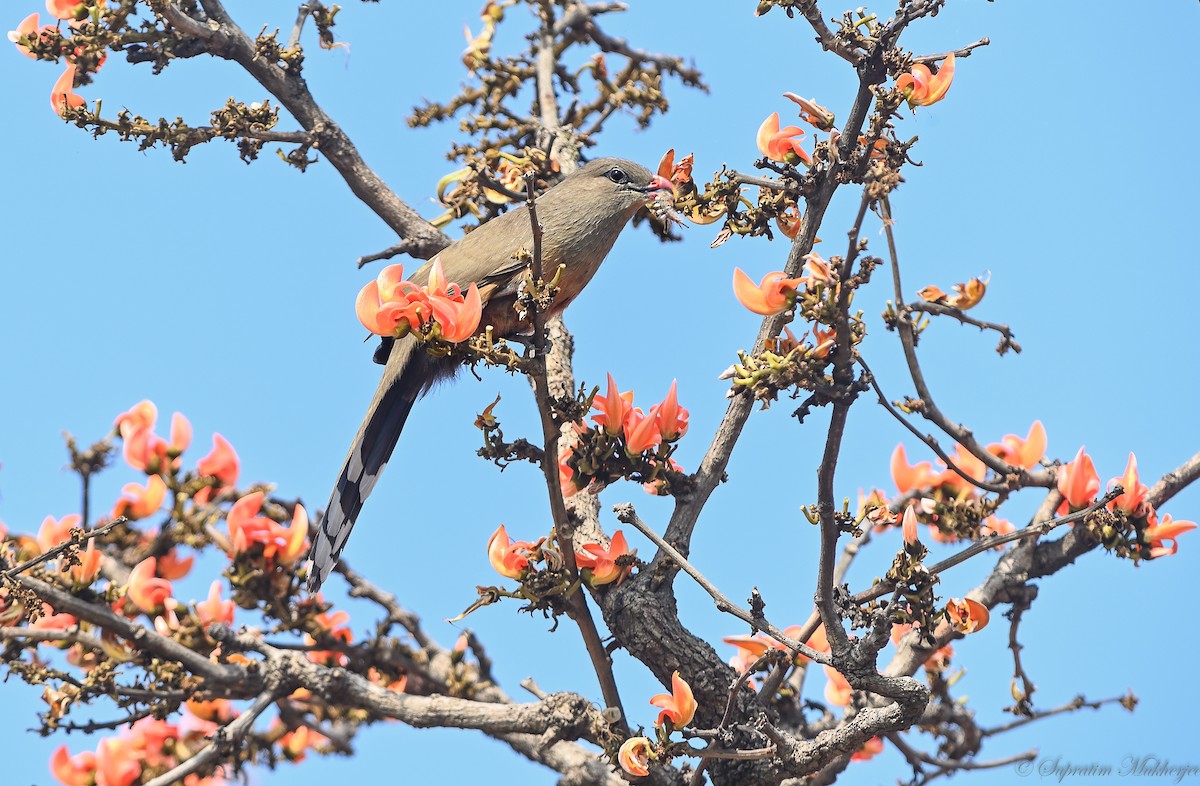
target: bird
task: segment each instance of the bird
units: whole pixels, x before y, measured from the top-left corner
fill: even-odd
[[[548,278],[562,265],[559,290],[550,314],[567,307],[594,276],[626,224],[641,209],[673,189],[671,181],[634,162],[616,158],[598,158],[583,165],[536,198],[536,216],[542,227],[542,267]],[[383,376],[347,455],[309,553],[308,593],[315,594],[334,569],[360,512],[393,451],[414,403],[438,380],[453,376],[461,364],[457,360],[427,354],[413,334],[397,339],[385,338],[375,358],[384,364]],[[532,253],[533,232],[527,204],[487,221],[444,249],[408,279],[418,286],[427,285],[434,260],[440,260],[447,280],[464,287],[476,283],[483,307],[481,325],[492,325],[494,337],[515,338],[527,330],[513,306],[529,263],[513,259],[521,247]]]

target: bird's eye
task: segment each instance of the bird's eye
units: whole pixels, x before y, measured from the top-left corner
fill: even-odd
[[[628,182],[628,177],[622,169],[618,167],[613,167],[605,174],[612,182],[620,184]]]

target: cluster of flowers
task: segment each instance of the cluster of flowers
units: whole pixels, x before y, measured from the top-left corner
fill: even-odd
[[[912,107],[933,105],[944,98],[953,80],[955,68],[955,56],[950,54],[935,75],[924,63],[914,64],[909,72],[901,75],[896,81],[896,87]],[[797,126],[780,127],[780,118],[777,112],[771,114],[760,126],[756,139],[759,152],[769,160],[794,166],[798,164],[811,165],[813,157],[801,147],[805,131]],[[837,145],[839,134],[833,125],[835,115],[813,101],[792,93],[784,93],[786,97],[800,106],[799,117],[819,131],[830,131],[832,144]],[[886,146],[886,140],[878,140],[873,155],[879,154]]]
[[[41,25],[39,13],[31,14],[21,21],[15,29],[8,32],[8,38],[22,54],[32,58],[38,58],[31,46],[36,42],[47,43],[62,36],[61,25],[66,20],[70,29],[76,29],[106,5],[106,0],[46,0],[47,13],[57,21],[51,25]],[[53,85],[50,97],[51,109],[60,116],[69,108],[73,109],[85,105],[85,100],[74,91],[80,60],[85,52],[82,46],[65,49],[66,69]],[[102,65],[105,59],[102,55],[90,68],[94,71]]]
[[[238,456],[224,436],[214,434],[212,451],[197,461],[193,470],[184,470],[184,455],[192,441],[192,426],[181,413],[172,415],[168,439],[154,433],[159,411],[152,401],[142,401],[115,418],[113,435],[121,439],[124,463],[147,476],[146,483],[127,483],[111,512],[94,524],[98,527],[122,515],[132,521],[153,516],[167,507],[180,523],[216,513],[227,503],[226,530],[204,527],[210,537],[247,576],[291,577],[307,550],[308,517],[302,505],[296,504],[287,527],[264,513],[268,502],[262,490],[239,495],[234,489],[241,471]],[[65,745],[53,754],[51,772],[65,786],[133,786],[165,772],[207,744],[206,736],[238,715],[228,702],[192,702],[179,725],[146,717],[116,736],[102,739],[96,749],[71,756]],[[188,576],[196,557],[181,557],[175,548],[138,560],[123,583],[92,594],[126,619],[148,619],[157,633],[213,653],[217,645],[203,633],[211,624],[234,624],[235,601],[222,596],[224,581],[212,581],[206,598],[188,603],[177,600],[174,583]],[[59,517],[47,516],[35,535],[11,533],[0,523],[0,539],[16,561],[27,561],[58,548],[64,552],[46,564],[44,573],[76,593],[100,580],[107,557],[89,537],[85,549],[61,549],[85,524],[78,513]],[[47,640],[38,646],[64,648],[66,662],[88,673],[105,661],[126,663],[139,657],[134,644],[45,604],[30,610],[21,596],[0,587],[0,626],[24,626],[37,631],[80,631],[100,642],[102,652],[81,644]],[[306,645],[349,644],[352,640],[346,611],[313,614]],[[292,761],[303,757],[305,748],[321,744],[321,735],[304,728],[288,731],[280,725],[265,737]],[[102,536],[116,539],[125,553],[152,553],[159,534],[127,527]],[[47,687],[44,697],[54,718],[62,717],[74,700],[75,687]],[[306,656],[318,664],[347,665],[342,649],[314,650]],[[224,780],[189,775],[187,786],[216,786]],[[372,674],[372,680],[402,693],[405,683]],[[247,662],[241,654],[228,654],[229,662]],[[319,596],[305,602],[326,606]]]
[[[218,726],[237,717],[239,713],[225,699],[207,702],[190,701],[186,703],[187,713],[178,725],[150,717],[137,721],[116,736],[101,739],[95,751],[85,751],[71,756],[67,744],[58,748],[52,756],[50,766],[53,776],[64,786],[129,786],[144,781],[143,774],[168,771],[206,745]],[[216,775],[203,777],[193,774],[183,782],[188,786],[221,786],[228,782]]]
[[[501,575],[513,579],[522,580],[531,572],[536,572],[538,563],[550,565],[558,563],[558,556],[543,538],[535,542],[521,541],[511,541],[505,528],[502,524],[490,537],[488,543],[488,557],[493,568]],[[616,530],[607,548],[597,543],[584,544],[575,553],[575,559],[584,580],[591,586],[601,586],[615,582],[619,585],[632,570],[637,549],[630,549],[622,530]]]
[[[754,313],[765,316],[780,314],[792,307],[801,291],[815,292],[818,286],[830,286],[833,280],[829,262],[815,253],[811,253],[805,256],[804,270],[807,275],[789,279],[783,271],[774,271],[766,274],[757,286],[740,268],[735,268],[733,278],[734,294],[742,305]]]
[[[915,538],[916,518],[920,518],[930,525],[932,539],[941,542],[954,542],[957,535],[937,525],[946,502],[977,499],[979,490],[939,460],[937,469],[931,462],[909,464],[903,444],[893,452],[891,467],[893,479],[900,495],[912,493],[918,495],[905,513],[906,540],[909,525]],[[1197,526],[1194,522],[1173,520],[1168,513],[1161,518],[1147,499],[1149,488],[1139,480],[1136,457],[1131,452],[1123,475],[1110,479],[1108,487],[1122,486],[1123,493],[1107,503],[1109,511],[1119,511],[1134,527],[1139,536],[1140,548],[1135,549],[1136,557],[1151,559],[1177,553],[1179,536]],[[1057,488],[1064,499],[1056,512],[1061,515],[1084,509],[1094,504],[1102,486],[1092,459],[1082,446],[1073,460],[1056,468]],[[1001,442],[989,444],[986,450],[1014,467],[1030,470],[1042,462],[1048,441],[1041,421],[1034,421],[1026,438],[1008,434]],[[956,445],[955,464],[968,476],[980,481],[985,479],[988,469],[983,462],[960,445]],[[984,520],[979,535],[1005,534],[1014,530],[1010,522],[991,516]],[[877,516],[877,526],[895,522],[884,511]],[[877,491],[872,501],[886,507],[886,499]]]
[[[475,334],[482,316],[481,299],[476,285],[472,282],[465,292],[459,284],[447,281],[439,257],[433,259],[428,285],[421,287],[404,278],[403,264],[386,266],[375,279],[363,287],[356,300],[356,312],[362,324],[374,334],[386,337],[402,337],[412,331],[418,331],[424,336],[460,343]]]
[[[612,374],[608,374],[606,394],[592,399],[594,427],[576,424],[577,442],[559,455],[559,473],[564,495],[569,497],[585,489],[597,491],[613,479],[611,472],[616,471],[618,476],[636,474],[649,478],[644,484],[648,493],[659,494],[665,492],[665,480],[656,476],[658,468],[669,467],[676,472],[683,472],[682,467],[669,457],[674,445],[688,430],[689,411],[678,403],[677,384],[673,381],[665,398],[646,412],[633,406],[634,391],[620,392]]]
[[[236,719],[240,714],[230,701],[223,699],[204,701],[192,699],[184,703],[185,713],[178,724],[150,717],[136,721],[116,736],[102,739],[95,750],[71,755],[67,744],[58,748],[52,756],[50,766],[53,776],[64,786],[133,786],[172,769],[207,745],[220,727]],[[264,736],[273,741],[283,756],[292,763],[305,760],[307,750],[328,747],[328,738],[305,726],[289,730],[276,718]],[[201,776],[193,772],[180,781],[185,786],[224,786],[229,782],[218,775]]]
[[[689,684],[675,671],[672,675],[672,693],[658,694],[650,699],[648,703],[661,709],[654,725],[659,731],[659,744],[644,736],[635,736],[628,739],[621,745],[618,754],[618,761],[622,769],[630,775],[638,777],[649,775],[648,764],[662,755],[670,734],[691,724],[697,710],[697,705]]]
[[[932,540],[943,543],[953,543],[959,539],[960,533],[950,525],[949,510],[954,504],[975,501],[980,498],[980,490],[942,462],[922,462],[910,466],[904,445],[898,445],[891,458],[891,474],[899,495],[913,494],[914,498],[908,509],[913,511],[911,518],[905,510],[906,542],[910,542],[907,533],[915,540],[915,524],[918,520],[929,525]],[[1040,421],[1035,421],[1025,439],[1009,433],[1001,442],[989,445],[987,450],[1015,468],[1032,469],[1042,460],[1046,447],[1046,433]],[[981,482],[987,476],[987,465],[960,445],[956,445],[954,463],[963,473]],[[866,503],[875,506],[869,516],[879,532],[898,521],[887,512],[888,499],[877,490]],[[1013,531],[1012,523],[994,516],[987,516],[979,526],[979,536],[1006,534]]]

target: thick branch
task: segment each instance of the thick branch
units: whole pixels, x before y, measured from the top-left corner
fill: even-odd
[[[353,193],[413,247],[412,256],[428,259],[449,244],[449,238],[399,198],[365,162],[345,132],[320,108],[303,78],[256,54],[254,41],[232,20],[220,0],[202,0],[201,4],[209,19],[203,23],[188,16],[173,3],[166,0],[156,0],[151,4],[170,24],[186,34],[204,40],[211,55],[238,62],[251,76],[276,97],[304,128],[319,139],[314,145],[343,177]]]

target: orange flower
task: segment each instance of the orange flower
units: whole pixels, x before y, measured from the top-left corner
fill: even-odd
[[[81,526],[82,518],[79,514],[70,514],[57,521],[53,516],[46,516],[39,529],[36,540],[40,552],[44,553],[55,547],[64,543],[70,539],[71,535],[70,530]]]
[[[954,654],[953,647],[950,643],[937,650],[930,656],[926,660],[923,665],[928,673],[939,673],[946,670],[949,666]]]
[[[236,483],[240,470],[239,458],[230,443],[220,433],[214,433],[213,438],[213,447],[210,453],[197,462],[196,471],[198,475],[215,477],[221,483],[216,487],[206,487],[194,494],[194,500],[199,504],[205,504],[215,495],[231,487]]]
[[[170,432],[170,442],[167,448],[169,457],[176,457],[186,450],[192,440],[193,432],[189,421],[181,413],[175,412],[172,416]]]
[[[20,22],[15,30],[9,31],[7,35],[8,39],[15,44],[18,51],[30,58],[36,58],[29,46],[19,43],[22,37],[31,41],[39,37],[41,29],[53,29],[48,25],[40,29],[39,22],[39,14],[35,12]]]
[[[126,412],[119,415],[114,424],[123,441],[123,454],[128,464],[134,468],[152,474],[179,467],[178,457],[190,444],[192,437],[192,428],[186,418],[180,413],[173,413],[169,444],[152,432],[157,418],[157,409],[151,401],[145,399]]]
[[[819,105],[813,100],[803,98],[795,93],[785,92],[782,96],[801,106],[800,117],[818,129],[824,131],[830,131],[835,120],[834,114],[824,107]]]
[[[661,727],[669,720],[673,729],[680,729],[690,724],[695,714],[697,706],[690,687],[680,676],[678,670],[672,673],[672,694],[659,694],[651,698],[649,703],[662,709],[654,725]]]
[[[666,397],[658,407],[658,424],[662,438],[668,442],[672,442],[682,437],[687,431],[688,427],[689,413],[687,409],[679,406],[677,398],[677,381],[673,380]]]
[[[155,576],[156,558],[150,557],[137,564],[130,572],[125,596],[139,609],[148,614],[161,610],[167,601],[172,600],[172,586],[168,580]]]
[[[968,598],[963,599],[951,598],[948,602],[946,608],[947,618],[953,628],[966,635],[983,629],[989,622],[990,614],[987,608],[975,600]]]
[[[744,635],[724,637],[723,641],[738,648],[738,654],[731,658],[730,665],[741,671],[745,671],[770,648],[783,651],[787,649],[783,644],[762,634],[757,634],[753,637]],[[818,652],[826,652],[830,649],[823,625],[819,625],[804,643]],[[793,625],[783,629],[784,635],[797,640],[803,626]],[[795,663],[804,663],[811,660],[802,654],[796,654]]]
[[[289,565],[306,552],[308,521],[304,505],[296,504],[291,525],[285,528],[269,518],[257,515],[261,510],[265,495],[260,490],[244,496],[233,505],[227,516],[227,523],[235,552],[245,552],[257,544],[263,544],[262,558],[280,565]]]
[[[804,283],[804,278],[786,278],[784,272],[773,272],[766,274],[757,286],[752,281],[740,268],[734,268],[733,287],[735,295],[741,304],[753,312],[765,316],[778,314],[790,308],[795,299],[797,288]]]
[[[811,164],[811,158],[799,144],[805,132],[797,126],[788,126],[781,129],[778,112],[771,114],[761,125],[756,137],[757,147],[760,153],[771,160],[792,165],[800,163]]]
[[[826,700],[833,705],[844,707],[849,705],[852,692],[852,688],[844,676],[833,667],[827,665],[822,667],[828,680],[824,692]]]
[[[232,600],[221,600],[221,583],[218,579],[211,584],[209,593],[206,600],[195,604],[198,618],[203,629],[214,623],[223,623],[230,626],[233,624],[234,604]]]
[[[165,454],[165,443],[148,428],[141,428],[136,430],[129,431],[128,435],[123,435],[123,455],[126,461],[132,468],[151,474],[155,474],[164,468],[160,461],[160,456]]]
[[[482,310],[481,299],[476,285],[472,283],[464,296],[459,285],[447,282],[440,258],[435,257],[430,277],[430,283],[425,289],[429,296],[429,302],[439,327],[440,337],[444,340],[457,343],[473,336],[479,324]]]
[[[664,496],[668,495],[669,483],[664,473],[660,472],[656,479],[642,484],[644,490],[649,494],[656,496]],[[667,459],[671,470],[681,473],[685,472],[684,467],[677,462],[672,458]]]
[[[434,257],[428,286],[422,288],[403,278],[403,266],[398,264],[385,267],[375,280],[364,286],[356,300],[356,312],[361,322],[368,330],[377,335],[401,337],[414,329],[421,327],[432,318],[436,319],[439,332],[435,334],[448,341],[458,342],[470,337],[478,326],[481,316],[481,299],[476,286],[472,284],[464,294],[460,285],[447,282],[439,257]]]
[[[977,457],[960,444],[956,443],[955,448],[956,455],[954,460],[955,466],[969,477],[981,482],[987,474],[987,468],[983,461]],[[960,475],[957,471],[947,468],[934,480],[932,485],[949,487],[949,491],[956,492],[961,497],[971,492],[974,487]],[[946,466],[943,462],[939,461],[939,466]]]
[[[349,615],[345,610],[332,613],[326,612],[314,618],[319,628],[326,631],[327,635],[336,641],[348,645],[352,643],[353,635],[347,624],[350,620]],[[317,664],[345,666],[349,661],[347,656],[342,652],[335,650],[315,650],[307,652],[307,658]],[[310,645],[315,644],[316,640],[310,635],[306,634],[305,639],[306,643]],[[317,595],[318,602],[323,602],[322,596]]]
[[[1108,503],[1109,509],[1119,508],[1127,514],[1137,516],[1145,515],[1145,500],[1149,490],[1147,486],[1140,482],[1135,455],[1131,452],[1123,476],[1109,480],[1109,489],[1119,484],[1125,492]]]
[[[511,542],[503,524],[491,536],[488,543],[488,557],[493,568],[502,575],[508,578],[519,579],[530,566],[530,556],[536,545],[525,541]]]
[[[918,297],[928,302],[948,304],[949,297],[945,292],[935,285],[928,285],[917,292]]]
[[[830,285],[833,280],[831,267],[829,262],[816,253],[809,253],[804,258],[805,262],[804,269],[810,282]]]
[[[904,444],[899,444],[893,453],[891,460],[891,472],[893,480],[900,494],[905,494],[913,490],[931,487],[937,483],[938,475],[934,473],[932,464],[927,461],[909,465]]]
[[[307,749],[313,749],[328,742],[328,738],[312,730],[306,726],[300,726],[280,737],[278,743],[285,757],[290,761],[298,763],[304,761]]]
[[[722,637],[724,642],[733,646],[737,649],[737,653],[730,659],[729,664],[739,672],[744,672],[752,666],[767,650],[772,648],[771,642],[759,633],[755,636],[741,635]]]
[[[184,578],[189,572],[195,560],[194,556],[179,558],[176,548],[172,547],[158,559],[157,570],[158,575],[172,581]]]
[[[918,539],[918,522],[915,511],[911,504],[905,507],[902,523],[902,533],[905,544],[912,545],[916,543]]]
[[[388,266],[381,270],[376,279],[366,284],[359,293],[356,300],[356,312],[362,324],[372,333],[383,336],[402,336],[427,321],[432,311],[426,294],[415,284],[404,279],[403,265],[397,264]]]
[[[851,761],[865,761],[870,759],[882,752],[884,745],[883,740],[880,736],[875,736],[870,739],[851,756]]]
[[[636,777],[641,777],[649,775],[648,764],[652,756],[652,741],[644,736],[630,737],[621,745],[618,755],[618,761],[620,765],[627,773]]]
[[[659,176],[672,183],[675,196],[679,196],[679,186],[692,180],[691,174],[694,166],[694,154],[690,153],[682,158],[676,164],[675,159],[675,151],[672,147],[661,159],[657,172]]]
[[[97,748],[96,756],[97,782],[109,786],[131,786],[140,776],[142,769],[139,755],[126,739],[109,737],[101,740]]]
[[[144,487],[136,483],[125,484],[122,488],[122,497],[115,506],[112,513],[113,518],[124,516],[132,520],[142,519],[152,515],[161,508],[167,491],[166,483],[160,475],[154,474],[149,477]]]
[[[378,671],[375,667],[370,667],[367,676],[368,680],[375,684],[397,693],[404,693],[407,685],[407,673],[402,673],[398,679],[393,680],[390,676],[386,676]]]
[[[1073,461],[1058,468],[1057,479],[1057,488],[1065,499],[1057,512],[1061,515],[1069,510],[1078,510],[1088,506],[1093,502],[1100,489],[1100,481],[1091,458],[1082,446]]]
[[[1172,521],[1170,514],[1165,514],[1161,522],[1154,521],[1146,530],[1145,534],[1150,543],[1150,559],[1176,554],[1178,548],[1177,539],[1179,535],[1196,528],[1197,524],[1190,521]],[[1171,542],[1170,548],[1164,545],[1165,540]]]
[[[177,725],[151,717],[146,717],[135,722],[121,741],[125,743],[123,754],[142,761],[153,768],[167,763],[171,755],[168,751],[168,744],[178,739],[180,733]]]
[[[237,718],[240,714],[228,699],[215,699],[204,701],[189,698],[185,703],[185,707],[192,715],[201,720],[223,724]]]
[[[151,400],[143,400],[118,416],[114,422],[114,427],[124,439],[136,431],[144,429],[152,429],[157,419],[157,408]]]
[[[812,355],[817,358],[826,358],[835,344],[836,332],[836,328],[830,327],[826,330],[822,330],[820,325],[814,324],[812,331],[814,343],[812,350]]]
[[[957,293],[951,300],[951,306],[965,311],[978,304],[985,295],[988,280],[977,277],[973,277],[965,283],[958,283],[953,286],[953,290]]]
[[[621,567],[616,562],[619,557],[636,556],[636,549],[631,551],[621,530],[616,530],[607,549],[596,543],[589,543],[582,546],[583,552],[576,551],[576,561],[579,568],[586,571],[584,576],[589,585],[594,587],[608,584],[614,581],[619,585],[632,569],[632,564]]]
[[[980,527],[980,536],[985,537],[996,535],[1005,535],[1014,532],[1015,529],[1011,522],[1006,519],[1000,519],[993,515],[985,518]],[[995,547],[996,550],[1001,550],[1005,547],[1002,544]]]
[[[52,775],[64,786],[90,786],[95,782],[96,766],[96,754],[90,751],[84,751],[74,756],[70,755],[68,747],[64,744],[55,751],[50,760],[50,767]]]
[[[597,424],[603,427],[610,436],[615,436],[621,432],[625,424],[630,418],[632,411],[633,391],[620,392],[611,374],[607,375],[607,391],[604,397],[594,397],[592,405],[592,409],[599,411],[598,415],[592,415],[592,420]]]
[[[65,613],[57,613],[47,604],[43,603],[41,608],[42,614],[30,627],[37,630],[64,630],[76,626],[78,622],[75,616]]]
[[[1005,435],[1000,443],[994,443],[987,446],[988,451],[997,456],[1009,464],[1027,469],[1031,469],[1040,462],[1046,450],[1047,440],[1045,429],[1040,420],[1035,420],[1032,425],[1027,436],[1023,439],[1013,434]]]
[[[50,100],[52,110],[60,116],[64,114],[68,108],[77,108],[82,106],[86,103],[84,98],[73,92],[76,75],[76,66],[71,63],[53,85]]]
[[[988,281],[975,276],[965,283],[957,283],[952,288],[956,294],[949,295],[938,287],[934,285],[926,286],[917,293],[919,297],[928,302],[938,303],[964,311],[970,309],[981,301],[985,294]]]
[[[269,548],[264,551],[264,555],[269,559],[274,557],[278,564],[292,564],[299,558],[307,553],[309,548],[308,537],[309,521],[303,505],[296,503],[291,524],[285,529],[280,527],[276,537],[274,549]]]
[[[662,434],[658,425],[659,405],[654,405],[648,414],[643,415],[640,409],[634,409],[624,425],[624,433],[626,441],[626,452],[631,456],[636,456],[646,451],[655,449],[662,442]]]
[[[89,585],[94,581],[105,558],[104,554],[95,548],[95,539],[90,539],[86,549],[79,553],[80,564],[72,566],[69,571],[75,585],[80,587]]]
[[[794,239],[799,232],[803,222],[803,216],[799,211],[798,206],[793,205],[777,216],[776,223],[780,231],[789,239]]]
[[[574,478],[575,472],[570,466],[568,462],[573,454],[572,448],[568,445],[560,452],[559,459],[559,477],[560,485],[564,498],[568,498],[580,492],[582,489],[577,486]]]
[[[46,0],[46,5],[48,13],[58,19],[65,20],[73,19],[79,7],[82,3],[81,0]]]
[[[923,63],[914,64],[910,72],[899,77],[896,82],[896,88],[902,92],[911,107],[931,105],[943,99],[953,79],[955,67],[955,56],[951,53],[945,60],[936,75]]]

